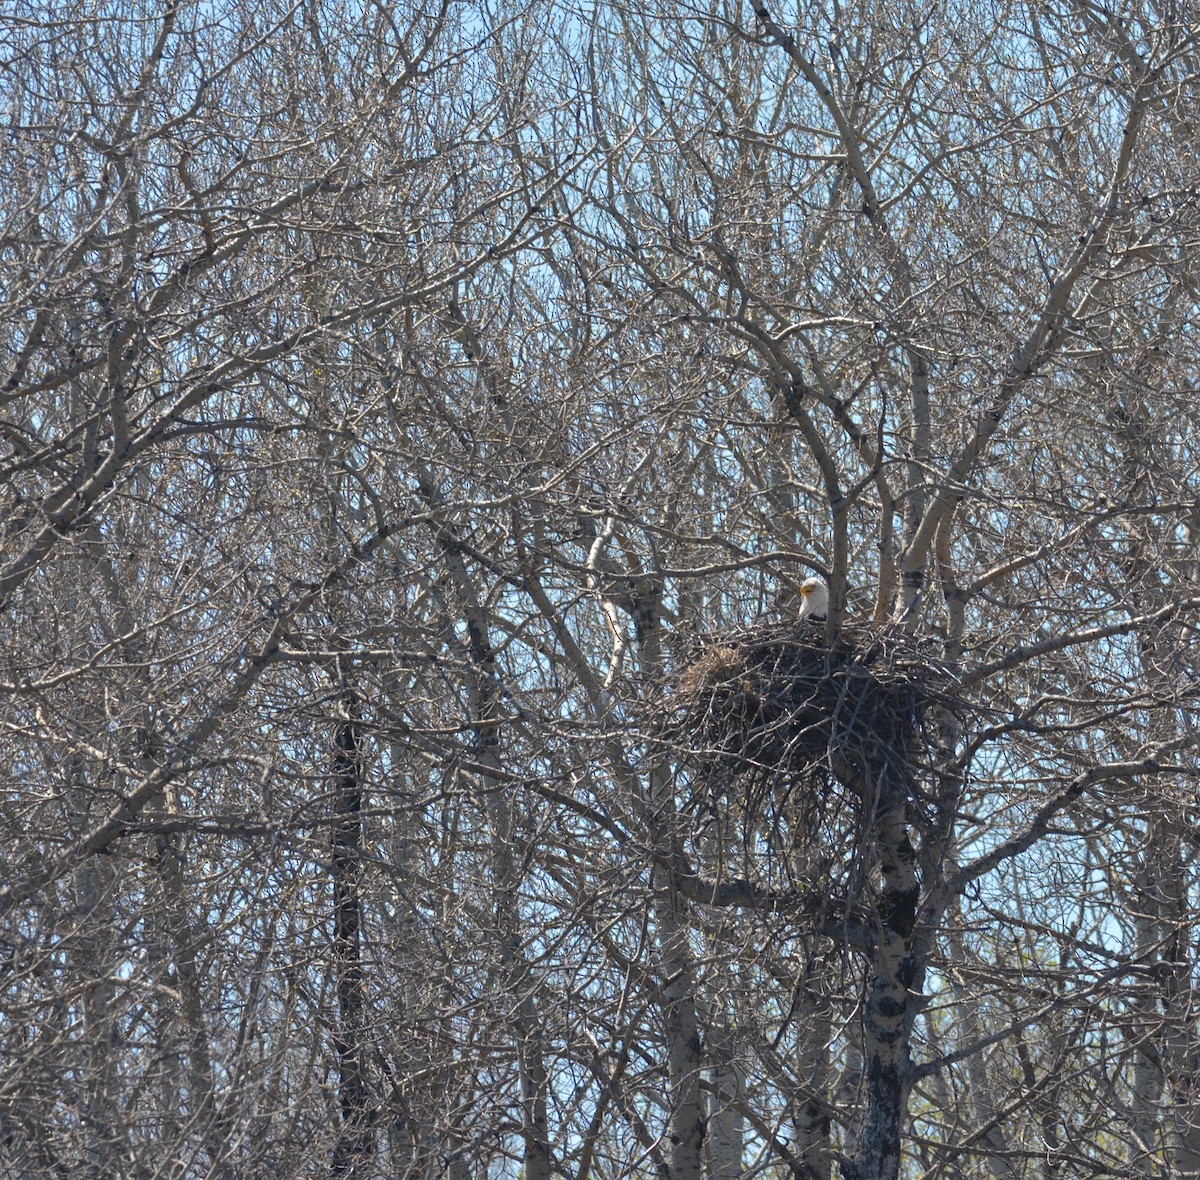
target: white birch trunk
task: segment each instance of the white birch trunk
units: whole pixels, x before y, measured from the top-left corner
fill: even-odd
[[[734,1061],[728,1059],[710,1066],[708,1073],[710,1088],[708,1092],[708,1148],[710,1180],[736,1180],[741,1176],[745,1144],[745,1119],[739,1108],[743,1098],[743,1080],[741,1072]]]

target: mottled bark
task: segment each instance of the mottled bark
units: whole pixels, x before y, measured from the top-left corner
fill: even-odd
[[[670,1095],[670,1180],[701,1180],[705,1161],[706,1115],[701,1083],[704,1058],[696,995],[696,973],[688,938],[691,923],[687,902],[678,879],[679,834],[673,786],[665,765],[660,760],[650,768],[649,789],[652,810],[650,837],[659,856],[652,873],[655,919],[658,931],[658,958],[661,970],[664,1026]],[[642,666],[653,677],[661,678],[663,659],[660,613],[662,584],[655,576],[642,576],[634,580],[630,604],[641,648]]]
[[[656,918],[659,930],[659,958],[663,979],[664,1027],[670,1095],[669,1140],[670,1180],[699,1180],[703,1172],[706,1123],[701,1084],[703,1057],[700,1028],[696,1010],[694,969],[687,943],[687,928],[682,911],[684,902],[669,870],[655,870]]]
[[[826,989],[827,963],[819,961],[809,965],[806,970],[795,1001],[802,1032],[797,1048],[796,1069],[805,1091],[795,1099],[792,1116],[795,1154],[807,1171],[806,1180],[831,1180],[832,1165],[830,1105],[827,1098],[830,1079],[829,1047],[832,1037],[832,1007]]]
[[[707,1110],[708,1174],[711,1180],[737,1180],[741,1176],[745,1139],[745,1120],[739,1105],[744,1100],[742,1074],[735,1061],[723,1055],[722,1060],[713,1063],[707,1071],[710,1088],[707,1094]],[[714,1046],[710,1043],[709,1050],[710,1061],[714,1055]],[[714,1034],[710,1029],[710,1042]],[[715,1046],[719,1052],[722,1045]]]
[[[870,957],[870,973],[863,1022],[863,1075],[866,1109],[862,1130],[844,1169],[851,1180],[894,1180],[900,1171],[902,1135],[912,1083],[911,1028],[920,1007],[919,990],[924,967],[914,952],[913,938],[920,887],[906,821],[907,798],[899,783],[885,779],[879,785],[878,813],[874,825],[875,851],[880,863],[881,887],[877,910],[876,934]]]
[[[338,1010],[331,1037],[338,1070],[339,1128],[330,1166],[333,1177],[354,1177],[364,1173],[374,1152],[371,1098],[368,1074],[365,982],[361,954],[362,905],[360,896],[362,853],[363,766],[357,723],[358,708],[352,694],[345,691],[339,701],[341,711],[334,732],[331,869],[333,888],[333,940],[331,962]]]

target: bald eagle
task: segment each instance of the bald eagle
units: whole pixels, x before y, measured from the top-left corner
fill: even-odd
[[[801,603],[799,618],[803,620],[822,621],[826,619],[828,613],[829,593],[827,583],[821,577],[810,577],[799,588]]]

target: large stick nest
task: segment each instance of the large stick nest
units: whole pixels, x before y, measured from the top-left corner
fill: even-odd
[[[912,783],[921,753],[926,708],[935,700],[954,709],[946,692],[948,680],[926,642],[897,629],[856,623],[844,626],[833,645],[826,644],[823,625],[797,622],[789,624],[759,624],[723,633],[698,635],[682,652],[676,682],[664,699],[663,729],[685,762],[727,791],[738,778],[792,785],[799,779],[833,781],[854,794]]]

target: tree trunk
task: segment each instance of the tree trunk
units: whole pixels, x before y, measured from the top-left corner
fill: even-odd
[[[335,731],[333,769],[333,817],[331,862],[334,894],[332,965],[338,1009],[332,1040],[339,1073],[339,1131],[332,1155],[331,1174],[335,1177],[355,1177],[365,1170],[373,1154],[374,1140],[366,1057],[366,1019],[363,969],[361,959],[361,902],[359,892],[361,876],[363,787],[362,762],[357,725],[357,706],[351,693],[342,693],[341,712]]]
[[[84,1081],[81,1091],[83,1125],[88,1174],[98,1180],[122,1173],[121,1133],[117,1089],[118,1077],[114,1011],[114,936],[112,910],[115,876],[110,858],[95,855],[86,860],[75,873],[76,900],[85,932],[79,938],[77,965],[84,984],[82,1009],[85,1062]]]
[[[507,988],[519,998],[511,1024],[515,1045],[520,1088],[521,1124],[524,1149],[523,1168],[526,1180],[549,1180],[552,1167],[547,1100],[548,1082],[541,1019],[523,950],[518,893],[522,871],[513,851],[515,832],[510,786],[502,777],[500,676],[484,601],[466,566],[449,522],[438,526],[438,538],[467,626],[468,648],[473,664],[470,687],[475,745],[471,758],[483,769],[480,777],[491,836],[492,882],[496,928],[501,947],[501,972]],[[426,474],[421,485],[428,504],[437,505],[439,496]]]
[[[912,1078],[910,1044],[912,1023],[919,1009],[918,989],[923,971],[914,954],[912,944],[919,890],[914,853],[906,827],[906,797],[901,785],[886,778],[881,782],[879,812],[875,826],[876,847],[881,864],[882,890],[878,903],[876,940],[871,954],[871,973],[863,1024],[863,1042],[866,1113],[862,1132],[845,1169],[852,1180],[893,1180],[899,1174],[902,1136]]]
[[[744,1117],[740,1109],[743,1084],[742,1074],[736,1063],[726,1058],[711,1065],[708,1071],[710,1086],[707,1104],[707,1132],[710,1180],[737,1180],[741,1176],[744,1147]],[[713,1056],[714,1046],[710,1045],[709,1056]]]

